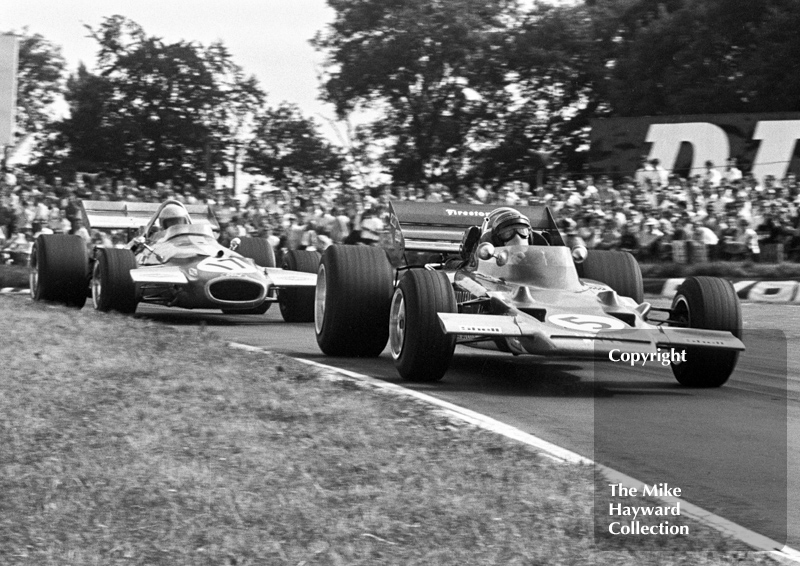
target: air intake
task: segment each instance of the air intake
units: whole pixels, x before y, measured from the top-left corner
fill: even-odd
[[[246,279],[232,278],[223,278],[214,280],[209,284],[208,289],[209,295],[213,300],[231,302],[245,302],[258,300],[264,292],[264,288],[260,283]]]

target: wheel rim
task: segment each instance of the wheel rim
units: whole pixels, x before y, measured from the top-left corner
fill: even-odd
[[[102,294],[102,283],[100,275],[99,260],[93,266],[92,280],[91,283],[92,300],[94,308],[98,310],[101,308]]]
[[[404,298],[402,291],[398,289],[393,296],[390,311],[390,346],[392,357],[397,360],[402,352],[404,341],[406,322],[406,315]]]
[[[671,318],[676,321],[682,323],[687,328],[691,328],[691,314],[688,303],[683,295],[679,295],[675,300],[674,306],[673,306]],[[682,362],[678,361],[676,362],[672,362],[673,368],[682,373],[684,369],[680,368]]]
[[[324,265],[320,265],[319,267],[315,292],[314,307],[314,317],[315,329],[317,334],[321,334],[324,321],[325,309],[325,303],[327,294],[326,285],[326,271]]]
[[[682,296],[676,297],[674,305],[672,309],[672,316],[673,320],[683,323],[687,328],[691,328],[691,313],[686,299]]]

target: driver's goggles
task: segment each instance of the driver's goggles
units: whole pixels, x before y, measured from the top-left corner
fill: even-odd
[[[528,227],[522,226],[513,226],[504,229],[499,232],[498,236],[501,242],[505,242],[509,241],[516,235],[523,239],[528,239],[532,230]]]

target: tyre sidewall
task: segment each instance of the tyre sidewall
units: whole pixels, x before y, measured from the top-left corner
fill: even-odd
[[[43,234],[38,236],[35,242],[35,260],[32,253],[32,269],[36,269],[36,275],[31,274],[31,283],[35,283],[36,288],[31,290],[33,299],[60,302],[78,308],[83,307],[86,301],[88,288],[88,253],[84,240],[78,236],[66,235]]]
[[[93,301],[97,310],[104,311],[114,310],[123,313],[134,313],[137,305],[136,289],[130,271],[136,268],[135,256],[130,250],[113,248],[99,249],[93,276],[100,278],[100,298],[94,297],[96,289],[93,281],[92,289],[93,293]]]
[[[742,335],[742,325],[741,306],[733,286],[726,280],[713,277],[688,277],[678,288],[672,303],[673,316],[687,318],[689,328],[726,331],[741,339]],[[718,387],[726,382],[738,362],[739,352],[708,349],[698,349],[686,348],[686,362],[672,365],[673,374],[682,385],[692,387]]]
[[[455,297],[451,284],[444,273],[424,270],[411,270],[403,276],[393,296],[392,303],[391,324],[395,325],[395,310],[400,305],[395,302],[402,299],[405,328],[402,334],[402,340],[398,340],[399,350],[392,353],[398,373],[405,379],[415,381],[434,381],[442,378],[450,364],[454,352],[456,337],[452,335],[447,335],[442,331],[437,314],[457,312]]]
[[[374,357],[380,355],[388,340],[389,330],[389,310],[393,289],[393,270],[383,250],[375,247],[335,245],[329,247],[322,256],[318,272],[318,281],[315,296],[315,332],[317,341],[322,351],[328,355],[343,356]],[[324,302],[321,295],[324,290]]]

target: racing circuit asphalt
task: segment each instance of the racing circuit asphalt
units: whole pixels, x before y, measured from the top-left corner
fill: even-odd
[[[387,349],[378,359],[325,358],[315,342],[313,324],[284,324],[276,305],[264,316],[231,316],[212,311],[186,311],[141,305],[136,314],[169,325],[205,324],[225,340],[241,343],[350,370],[408,387],[481,413],[601,463],[649,484],[663,482],[683,489],[683,499],[756,532],[795,548],[800,546],[800,332],[800,306],[743,303],[745,351],[732,378],[721,389],[693,390],[680,387],[669,369],[651,364],[643,368],[624,367],[620,364],[567,360],[543,360],[458,347],[451,368],[442,381],[431,384],[415,384],[402,381],[396,373]],[[668,306],[664,300],[653,300],[657,306]]]

